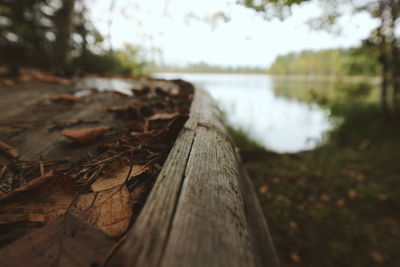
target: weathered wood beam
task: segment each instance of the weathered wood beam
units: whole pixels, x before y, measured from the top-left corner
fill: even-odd
[[[127,239],[108,262],[106,266],[161,266],[166,267],[193,266],[279,266],[278,261],[268,228],[253,187],[241,167],[233,145],[224,127],[221,114],[212,98],[204,91],[197,89],[193,100],[190,117],[175,144],[139,217],[127,235]]]

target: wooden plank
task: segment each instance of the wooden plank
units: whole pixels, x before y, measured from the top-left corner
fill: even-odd
[[[171,151],[163,167],[140,215],[129,233],[126,241],[114,255],[108,264],[111,266],[159,266],[168,237],[172,221],[176,208],[187,162],[191,149],[197,125],[197,118],[201,112],[201,100],[195,91],[195,97],[191,107],[190,116]]]
[[[231,144],[213,128],[198,127],[185,174],[185,180],[181,192],[169,239],[161,266],[256,266],[256,255],[253,254],[249,230],[243,209],[244,201],[239,189],[238,172]]]
[[[265,220],[254,218],[262,215],[257,208],[253,209],[255,193],[248,188],[241,175],[234,149],[223,124],[221,114],[211,97],[203,90],[196,90],[189,119],[171,151],[169,156],[143,209],[136,222],[128,233],[127,239],[108,262],[107,266],[161,266],[165,267],[190,266],[279,266],[270,237],[260,237],[256,236],[269,234],[267,229],[251,229],[255,227],[266,227]],[[246,194],[252,194],[250,201]]]
[[[280,265],[274,245],[271,236],[267,222],[265,218],[260,204],[255,190],[248,173],[246,169],[243,167],[240,155],[236,153],[237,162],[239,162],[239,168],[242,179],[239,180],[242,186],[245,202],[246,219],[249,227],[252,231],[252,237],[254,248],[259,256],[259,266],[278,266]]]

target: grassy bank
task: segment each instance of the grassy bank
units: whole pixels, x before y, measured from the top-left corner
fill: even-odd
[[[342,118],[342,123],[329,133],[325,144],[314,150],[291,154],[278,154],[267,150],[246,136],[243,132],[231,129],[231,134],[240,148],[243,159],[256,188],[283,266],[400,266],[400,257],[398,251],[400,244],[400,199],[399,195],[400,183],[400,124],[398,119],[383,119],[377,107],[373,104],[351,103],[337,103],[330,107],[333,115]]]

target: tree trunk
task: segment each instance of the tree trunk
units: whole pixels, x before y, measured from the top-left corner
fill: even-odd
[[[59,11],[57,22],[57,34],[54,53],[53,64],[53,70],[59,73],[64,73],[65,71],[69,49],[69,45],[73,24],[75,0],[63,0],[63,5]]]
[[[382,70],[381,77],[382,75],[381,88],[381,104],[382,110],[384,114],[388,114],[387,94],[388,80],[388,66],[387,57],[385,49],[386,44],[383,42],[380,49],[381,51],[381,58]]]
[[[399,80],[398,65],[397,67],[398,61],[398,51],[396,43],[397,43],[397,39],[395,35],[396,27],[396,23],[398,16],[398,9],[397,4],[398,6],[398,1],[396,0],[391,0],[391,23],[390,27],[391,33],[390,47],[391,59],[391,67],[390,71],[391,77],[391,83],[393,91],[392,100],[392,106],[395,113],[398,108],[399,83],[398,78]]]
[[[388,52],[387,49],[387,44],[388,38],[386,29],[388,24],[387,23],[388,16],[387,10],[391,0],[380,0],[380,21],[381,25],[378,29],[378,33],[381,39],[379,49],[380,52],[379,59],[381,66],[381,95],[380,93],[381,101],[381,105],[382,111],[386,117],[389,113],[388,102],[388,88],[389,82],[388,77],[390,65]]]

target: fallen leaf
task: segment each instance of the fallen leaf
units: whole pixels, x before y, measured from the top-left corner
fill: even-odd
[[[279,184],[281,179],[279,178],[281,177],[274,177],[272,180],[273,183],[275,184]]]
[[[49,173],[41,177],[35,179],[21,187],[6,195],[0,199],[0,224],[23,221],[38,222],[45,222],[65,213],[69,206],[77,189],[77,185],[70,177],[58,175],[53,173]]]
[[[0,251],[0,266],[30,266],[34,267],[49,266],[69,266],[73,267],[88,266],[101,266],[106,256],[113,243],[104,233],[90,225],[80,218],[70,213],[68,213],[49,222],[43,227],[31,232],[19,239],[4,247]]]
[[[132,202],[132,204],[140,203],[146,193],[147,192],[148,192],[145,185],[143,184],[139,184],[141,185],[136,186],[134,190],[130,193],[130,198]]]
[[[18,158],[19,156],[19,151],[11,146],[2,141],[0,141],[0,150],[4,152],[5,154],[14,158]]]
[[[32,80],[32,77],[28,75],[21,75],[18,77],[18,81],[23,82],[28,82]]]
[[[117,91],[113,91],[113,92],[116,96],[123,97],[130,97],[131,95],[131,93],[129,92]]]
[[[108,111],[113,112],[122,110],[122,108],[118,106],[107,106],[106,109]]]
[[[325,194],[321,194],[320,199],[325,202],[330,201],[331,197],[329,195]]]
[[[56,95],[51,97],[51,100],[56,101],[60,101],[73,102],[77,102],[81,100],[77,97],[73,95],[69,94],[59,94],[61,95]]]
[[[354,190],[350,190],[348,193],[349,197],[353,199],[357,197],[357,192]]]
[[[147,118],[147,120],[165,120],[172,119],[180,115],[178,114],[180,113],[175,112],[177,113],[157,113]]]
[[[132,130],[134,132],[144,132],[145,130],[145,126],[143,122],[132,122],[127,125],[131,131]]]
[[[4,204],[4,202],[8,199],[12,199],[26,192],[37,189],[43,186],[47,182],[52,179],[53,179],[54,175],[54,174],[53,170],[49,172],[44,174],[44,175],[31,180],[31,181],[25,183],[11,192],[6,194],[0,198],[0,203]]]
[[[289,224],[290,227],[294,229],[298,228],[298,223],[294,221],[291,221]]]
[[[380,263],[384,262],[385,259],[383,255],[378,251],[372,251],[370,255],[371,255],[372,259],[376,262]]]
[[[72,81],[68,79],[62,78],[58,76],[53,75],[39,71],[35,70],[33,70],[29,72],[31,76],[34,80],[45,83],[57,83],[68,86],[71,85],[72,85]]]
[[[2,81],[3,85],[8,86],[12,86],[16,83],[14,81],[9,79],[6,79]]]
[[[123,168],[117,173],[107,178],[100,178],[95,181],[91,186],[91,188],[94,192],[98,192],[113,188],[113,187],[122,185],[123,184],[128,180],[133,177],[137,176],[143,173],[148,170],[148,166],[146,165],[133,165],[131,170],[129,174],[130,167],[128,166],[127,166]]]
[[[338,199],[336,203],[337,206],[339,207],[343,207],[345,205],[346,201],[343,197],[342,197]]]
[[[297,263],[302,261],[302,260],[298,253],[294,252],[290,254],[290,258],[295,262]]]
[[[129,134],[132,136],[136,136],[134,137],[139,136],[148,135],[152,133],[150,132],[134,132],[134,131]]]
[[[388,199],[388,196],[385,194],[378,194],[377,197],[379,200],[384,201]]]
[[[127,186],[123,185],[122,186],[118,186],[99,192],[85,194],[81,195],[71,208],[75,212],[89,223],[101,229],[110,236],[114,237],[119,236],[125,232],[128,228],[131,220],[133,203],[131,203]]]
[[[93,128],[76,129],[72,130],[64,130],[60,132],[63,135],[67,137],[84,145],[88,144],[97,140],[109,130],[112,128],[110,127],[95,127]]]
[[[259,193],[263,194],[267,193],[269,189],[268,185],[262,185],[259,189]]]

